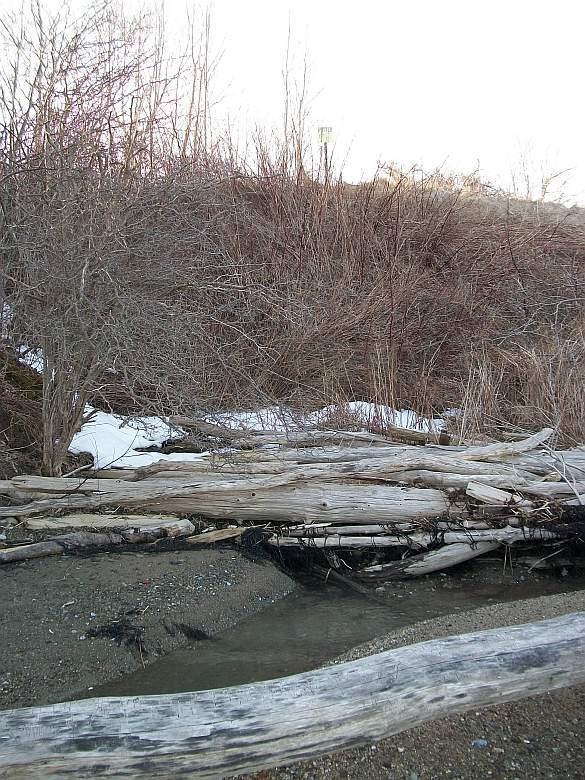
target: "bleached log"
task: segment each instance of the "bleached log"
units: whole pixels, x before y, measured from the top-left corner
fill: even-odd
[[[484,541],[471,544],[467,543],[454,543],[398,561],[366,567],[355,572],[355,576],[361,579],[391,580],[406,577],[417,577],[446,569],[480,556],[501,546],[499,542],[493,541]]]
[[[7,548],[0,551],[0,564],[9,563],[58,554],[73,550],[122,544],[134,544],[147,542],[160,538],[172,538],[191,535],[195,529],[193,525],[187,520],[180,520],[176,519],[167,523],[139,528],[126,529],[118,533],[101,533],[80,531],[55,537],[51,540]]]
[[[471,481],[498,488],[520,489],[530,483],[526,476],[522,477],[515,473],[503,474],[458,474],[419,469],[400,472],[392,475],[393,481],[409,484],[420,485],[445,489],[465,490]]]
[[[382,548],[399,546],[419,549],[432,543],[436,537],[427,533],[406,533],[402,535],[377,535],[351,536],[334,534],[322,537],[311,536],[305,537],[274,536],[267,539],[267,543],[275,548],[296,547],[319,548]]]
[[[502,474],[522,478],[530,478],[529,474],[520,472],[512,466],[467,461],[455,456],[437,458],[420,451],[411,453],[407,452],[384,458],[364,459],[352,462],[293,465],[282,471],[258,475],[231,474],[219,472],[209,480],[198,474],[186,475],[184,479],[175,481],[168,485],[166,494],[170,496],[175,491],[191,486],[194,492],[200,492],[205,489],[205,485],[213,484],[213,491],[232,491],[236,481],[247,478],[251,487],[258,489],[278,487],[311,480],[332,481],[346,479],[396,480],[396,475],[408,470],[428,470],[473,476],[479,474]],[[20,489],[41,490],[44,484],[48,492],[83,492],[118,493],[122,496],[139,493],[148,498],[165,489],[168,481],[152,479],[142,484],[120,480],[108,480],[76,478],[55,478],[27,476],[15,477],[12,481]]]
[[[352,523],[384,523],[405,522],[451,514],[456,517],[459,507],[451,506],[443,493],[432,489],[418,488],[401,488],[397,486],[372,484],[366,487],[349,483],[310,483],[265,490],[241,489],[237,491],[216,493],[188,498],[172,498],[148,504],[150,509],[161,511],[171,511],[184,513],[197,512],[214,519],[230,519],[257,524],[270,522],[279,523],[320,522],[326,520],[331,522]]]
[[[216,478],[223,474],[239,474],[246,476],[253,474],[271,474],[283,472],[287,467],[286,462],[279,460],[255,461],[246,461],[239,458],[206,459],[190,462],[159,461],[150,465],[138,468],[130,472],[130,476],[123,479],[141,480],[153,477],[161,479],[167,479],[176,476],[182,477],[192,475],[208,474]]]
[[[466,494],[477,501],[494,506],[508,507],[516,511],[525,512],[529,512],[534,509],[533,503],[525,499],[520,496],[494,487],[489,485],[479,483],[475,481],[470,481],[466,490]]]
[[[482,542],[512,543],[519,541],[549,540],[558,538],[558,534],[544,529],[506,526],[507,527],[481,530],[468,529],[460,531],[449,530],[439,534],[423,533],[383,534],[356,536],[333,534],[322,537],[312,536],[301,537],[276,535],[268,539],[267,543],[274,547],[306,547],[323,548],[327,547],[348,548],[379,548],[399,546],[414,548],[426,547],[438,541],[446,545],[462,543],[475,544]]]
[[[539,432],[522,440],[514,442],[499,442],[489,445],[470,448],[466,449],[461,455],[467,459],[476,459],[484,461],[501,461],[502,459],[516,456],[537,448],[550,439],[554,432],[554,428],[545,428]]]
[[[543,528],[537,527],[518,527],[508,525],[502,528],[495,528],[484,530],[450,530],[440,535],[443,541],[447,545],[458,543],[478,543],[484,541],[496,541],[509,544],[520,541],[530,542],[537,541],[545,541],[559,538],[558,534]]]
[[[114,494],[119,491],[125,495],[133,494],[144,495],[149,491],[153,491],[194,486],[198,491],[212,486],[215,490],[230,489],[237,483],[249,482],[253,485],[262,486],[257,482],[252,482],[254,475],[238,473],[225,473],[183,473],[175,475],[172,480],[166,479],[159,475],[149,480],[146,486],[138,482],[118,479],[106,479],[55,478],[36,476],[28,476],[14,477],[13,480],[22,492],[29,490],[33,491],[36,495],[47,494],[59,495],[76,494]],[[271,476],[265,473],[265,477]]]
[[[224,541],[237,538],[242,535],[245,531],[250,530],[250,527],[245,528],[240,526],[241,527],[232,528],[216,529],[208,531],[192,536],[188,536],[185,540],[187,542],[194,545],[201,544],[211,544],[220,541]]]
[[[343,536],[362,535],[390,535],[414,533],[425,529],[430,524],[424,520],[417,523],[399,523],[389,524],[339,525],[329,523],[325,524],[319,523],[286,527],[282,532],[282,536],[306,537],[339,535]],[[464,520],[458,523],[440,521],[433,523],[433,528],[440,530],[457,530],[461,529],[486,530],[491,527],[485,522],[473,520]]]
[[[53,493],[57,494],[76,493],[91,493],[104,490],[110,492],[120,489],[130,489],[126,480],[118,479],[109,479],[105,481],[101,479],[72,477],[68,478],[58,477],[46,477],[34,475],[14,476],[11,481],[20,491],[33,491],[37,493]]]
[[[81,780],[100,776],[142,778],[188,776],[205,780],[256,771],[379,740],[433,719],[538,695],[552,690],[585,683],[585,613],[573,613],[555,619],[449,637],[400,648],[353,661],[275,680],[209,691],[138,697],[92,699],[0,712],[0,777],[4,780],[52,780],[71,776]]]
[[[377,535],[415,532],[421,530],[421,527],[411,523],[407,524],[383,524],[345,525],[314,523],[288,527],[282,531],[282,536],[301,537],[327,536],[334,535]]]
[[[566,482],[544,482],[532,483],[522,488],[522,492],[541,498],[550,500],[559,499],[569,496],[576,497],[580,494],[585,492],[585,481],[568,483]]]
[[[449,512],[450,506],[444,494],[434,489],[416,488],[402,488],[390,485],[368,485],[367,489],[352,483],[320,483],[316,480],[302,481],[300,473],[294,473],[294,479],[300,484],[271,488],[271,482],[278,479],[270,475],[245,482],[225,479],[210,486],[197,481],[125,483],[108,492],[108,480],[104,480],[103,490],[98,493],[84,495],[80,494],[32,502],[27,505],[0,509],[0,516],[30,517],[58,511],[97,510],[110,506],[145,509],[155,512],[188,513],[196,512],[220,519],[299,522],[328,520],[346,522],[383,522],[408,521],[414,518],[435,517]]]
[[[59,516],[47,516],[28,518],[25,522],[26,528],[33,530],[54,530],[66,528],[112,529],[146,528],[160,526],[165,523],[177,523],[176,518],[170,515],[152,514],[153,515],[105,514],[79,513]]]

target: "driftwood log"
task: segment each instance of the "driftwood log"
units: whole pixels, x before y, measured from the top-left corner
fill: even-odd
[[[551,620],[439,639],[393,650],[358,660],[276,680],[223,689],[181,694],[88,700],[0,712],[0,778],[7,780],[116,777],[139,778],[172,778],[182,775],[200,778],[219,778],[302,760],[387,737],[439,717],[532,696],[563,687],[585,683],[585,613],[574,613]]]
[[[163,538],[189,537],[196,528],[186,519],[175,519],[156,525],[151,524],[141,527],[127,527],[117,533],[111,531],[105,532],[79,531],[54,537],[45,541],[15,546],[0,550],[0,564],[9,563],[60,554],[87,548],[113,546],[123,544],[137,544],[149,542]]]

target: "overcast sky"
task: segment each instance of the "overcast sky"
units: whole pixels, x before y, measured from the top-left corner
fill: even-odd
[[[213,50],[223,53],[214,84],[214,95],[221,99],[216,116],[228,116],[240,132],[255,126],[277,126],[283,111],[283,71],[289,26],[291,30],[291,71],[300,75],[305,55],[309,65],[310,131],[316,141],[318,125],[333,126],[336,163],[344,162],[345,178],[353,181],[373,175],[378,162],[393,161],[407,168],[415,163],[429,170],[441,166],[447,171],[469,173],[479,168],[483,177],[509,187],[511,170],[517,173],[519,191],[523,158],[536,186],[542,168],[546,174],[569,169],[566,196],[585,204],[585,4],[578,0],[422,0],[210,0]],[[170,28],[183,27],[186,0],[143,0],[149,5],[164,4]],[[0,0],[0,9],[15,5],[20,0]],[[123,0],[124,7],[136,7],[142,0]],[[74,10],[83,6],[82,0],[70,0]],[[44,0],[54,7],[60,7],[60,0]]]
[[[378,160],[393,160],[405,165],[419,163],[427,169],[442,165],[451,170],[469,172],[479,167],[485,176],[508,184],[511,170],[521,168],[521,157],[527,158],[535,176],[542,165],[547,173],[570,168],[569,194],[585,203],[585,85],[584,4],[579,0],[441,0],[360,0],[356,2],[325,0],[212,0],[215,47],[224,52],[216,86],[224,85],[224,106],[253,122],[268,124],[277,121],[282,109],[282,68],[290,19],[294,57],[299,67],[306,52],[309,61],[312,126],[333,125],[338,160],[347,155],[346,170],[350,179],[373,173]],[[183,5],[167,0],[169,12]]]

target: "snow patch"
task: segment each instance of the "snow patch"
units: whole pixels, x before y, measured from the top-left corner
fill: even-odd
[[[88,453],[93,456],[95,469],[111,467],[122,468],[135,468],[161,461],[197,461],[207,453],[180,453],[138,452],[137,449],[154,445],[160,446],[169,439],[182,437],[185,432],[170,425],[166,418],[152,416],[148,417],[131,418],[110,414],[87,407],[86,414],[91,417],[74,437],[69,450],[73,453]],[[207,416],[206,420],[234,430],[266,430],[284,433],[324,425],[342,428],[349,422],[365,429],[383,429],[386,424],[423,432],[436,432],[446,429],[445,419],[421,417],[411,410],[395,410],[387,406],[361,401],[352,401],[343,404],[333,405],[303,416],[284,406],[276,406],[255,410],[236,412],[225,412]]]
[[[28,366],[41,375],[44,369],[44,360],[43,351],[40,349],[34,349],[30,348],[26,345],[22,345],[18,347],[19,359],[20,362]]]
[[[183,436],[184,432],[170,425],[164,418],[156,417],[128,418],[99,411],[86,407],[86,415],[92,415],[74,437],[69,450],[73,453],[88,453],[93,455],[95,469],[112,467],[121,468],[135,468],[148,465],[162,460],[173,461],[196,461],[202,457],[202,453],[178,453],[164,454],[157,452],[137,452],[138,448],[162,444],[169,439]]]
[[[207,421],[235,430],[263,430],[274,431],[282,433],[299,430],[307,426],[307,419],[285,406],[273,406],[255,410],[235,412],[227,412],[210,415],[206,418]]]
[[[447,425],[443,418],[428,418],[420,416],[412,410],[397,410],[385,405],[362,401],[351,401],[346,403],[326,407],[310,416],[314,424],[323,424],[336,419],[342,421],[344,416],[368,429],[377,428],[382,429],[387,426],[391,425],[411,430],[428,433],[443,431]]]
[[[446,423],[443,418],[431,418],[421,417],[411,410],[397,410],[385,405],[361,401],[352,401],[341,404],[331,405],[306,415],[301,415],[284,406],[274,406],[256,410],[222,413],[208,416],[207,420],[231,429],[267,430],[280,432],[297,431],[324,424],[343,426],[344,421],[360,425],[366,428],[380,428],[391,425],[422,432],[438,432],[445,429]]]

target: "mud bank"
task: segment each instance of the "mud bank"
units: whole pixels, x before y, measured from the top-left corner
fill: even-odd
[[[139,669],[173,650],[192,642],[214,640],[196,639],[204,635],[214,635],[288,594],[295,588],[294,582],[273,566],[250,561],[233,548],[200,550],[186,549],[170,550],[134,549],[129,552],[100,552],[91,556],[67,555],[7,565],[0,568],[0,658],[0,708],[48,704],[86,694],[88,689]]]

